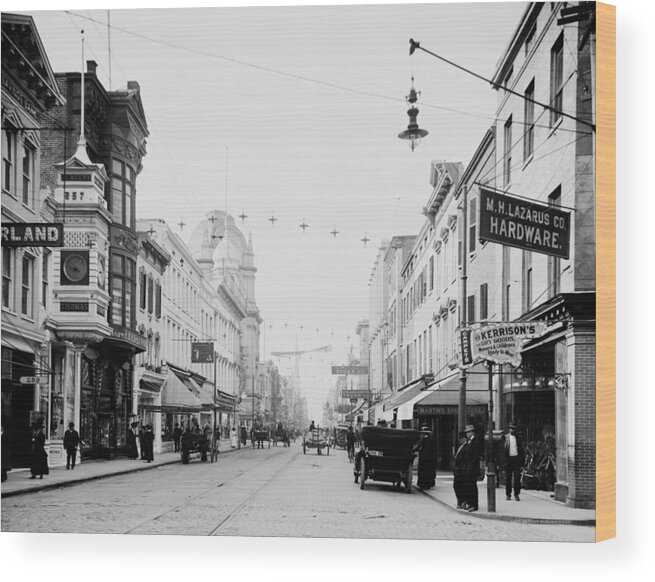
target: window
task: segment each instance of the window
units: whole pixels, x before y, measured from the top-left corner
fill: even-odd
[[[2,251],[2,307],[11,308],[12,262],[12,250],[8,247],[3,246]]]
[[[429,326],[428,336],[429,340],[428,367],[428,373],[432,373],[434,369],[433,364],[433,327]]]
[[[112,159],[112,184],[111,209],[115,222],[134,229],[134,216],[135,192],[134,182],[135,174],[133,169],[125,163],[116,159]]]
[[[32,302],[33,298],[34,261],[34,258],[28,256],[24,256],[22,260],[22,274],[21,297],[21,313],[28,317],[33,317],[33,306]]]
[[[162,288],[158,280],[155,285],[155,316],[159,319],[161,316],[161,304]]]
[[[525,52],[525,57],[528,57],[534,45],[536,33],[536,23],[534,23],[527,35],[524,46]]]
[[[147,285],[147,277],[145,272],[141,272],[139,277],[140,295],[140,308],[144,310],[146,309]]]
[[[550,83],[550,123],[551,127],[555,125],[560,121],[563,104],[563,34],[561,34],[551,50]]]
[[[512,157],[511,159],[512,141],[512,119],[511,115],[504,126],[504,168],[503,173],[505,186],[509,185],[511,181],[511,165]]]
[[[148,313],[152,314],[153,312],[154,287],[154,282],[152,277],[148,277],[147,288],[147,309]]]
[[[561,288],[560,281],[560,266],[561,260],[557,257],[549,256],[547,257],[548,297],[550,298],[560,293]],[[548,200],[549,206],[556,207],[561,206],[561,187],[559,186],[549,195]]]
[[[118,254],[112,254],[111,263],[111,294],[112,298],[111,323],[115,325],[120,325],[132,328],[135,328],[135,264],[133,260]]]
[[[431,256],[429,260],[429,288],[431,292],[434,288],[434,256]]]
[[[504,87],[508,88],[510,87],[513,74],[513,65],[509,70],[505,78],[503,83]]]
[[[469,243],[469,247],[468,252],[470,253],[476,251],[476,226],[477,204],[477,198],[472,198],[469,203]]]
[[[22,189],[22,198],[23,204],[30,207],[34,207],[34,186],[33,182],[34,172],[34,149],[29,143],[24,143],[23,152],[23,166],[22,170],[23,174]]]
[[[47,307],[48,294],[49,288],[49,271],[51,251],[44,249],[42,260],[42,293],[41,304],[45,307]]]
[[[476,321],[475,316],[475,295],[469,295],[467,302],[467,307],[466,322],[471,323]]]
[[[523,156],[525,162],[532,157],[534,150],[534,129],[535,125],[534,110],[534,78],[526,90],[525,94],[524,109],[524,149]]]
[[[3,155],[2,186],[3,190],[13,194],[14,176],[15,143],[15,136],[13,128],[11,128],[3,132],[3,140],[2,149]]]
[[[523,312],[526,312],[530,310],[532,305],[533,279],[532,256],[532,252],[528,251],[523,251],[523,280],[522,284],[523,292]]]
[[[480,286],[480,320],[484,321],[488,319],[488,285],[489,284],[485,283]]]
[[[502,317],[503,321],[511,321],[510,312],[510,248],[506,246],[503,246],[502,251],[502,271],[503,293],[503,306]]]

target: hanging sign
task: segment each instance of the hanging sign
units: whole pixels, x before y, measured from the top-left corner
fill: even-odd
[[[368,366],[350,365],[348,366],[331,366],[331,374],[344,375],[364,375],[368,374]]]
[[[370,394],[369,390],[341,390],[341,399],[368,399]]]
[[[521,348],[523,340],[541,336],[546,332],[547,326],[545,322],[529,322],[525,323],[493,324],[471,331],[471,346],[473,360],[482,359],[499,364],[509,363],[515,367],[521,365]]]
[[[460,363],[461,367],[467,367],[472,365],[474,360],[473,357],[471,345],[471,328],[465,328],[460,331]]]
[[[570,213],[554,207],[481,188],[480,189],[480,208],[479,239],[565,259],[569,259],[570,229]]]
[[[63,223],[5,223],[1,226],[2,238],[2,246],[15,247],[62,247],[64,244],[64,234]]]
[[[191,347],[191,354],[192,352],[191,361],[193,363],[210,363],[214,361],[214,346],[213,342],[192,342]]]

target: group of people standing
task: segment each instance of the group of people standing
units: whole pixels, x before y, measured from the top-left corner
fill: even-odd
[[[154,459],[154,441],[155,439],[152,425],[148,424],[142,430],[138,431],[139,423],[133,422],[128,430],[126,441],[126,453],[128,458],[135,460],[140,459],[151,463]],[[140,446],[140,452],[137,444],[137,440]]]
[[[459,433],[459,446],[455,455],[454,464],[454,478],[453,485],[457,501],[457,508],[471,512],[478,511],[478,488],[477,484],[482,472],[480,461],[483,450],[483,441],[476,433],[474,425],[466,425],[465,430]],[[516,423],[509,423],[508,431],[503,438],[503,466],[506,472],[506,500],[510,502],[513,489],[515,501],[520,501],[521,481],[521,473],[525,458],[525,453],[522,441],[516,433]]]

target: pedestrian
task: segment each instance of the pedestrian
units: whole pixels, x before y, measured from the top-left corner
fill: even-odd
[[[230,445],[233,449],[237,447],[238,441],[236,427],[232,427],[230,433]]]
[[[178,423],[175,423],[174,429],[172,435],[172,436],[174,443],[174,452],[179,452],[180,450],[180,440],[182,435],[182,431]]]
[[[240,428],[241,436],[241,441],[244,446],[247,444],[247,430],[245,426],[243,424]]]
[[[136,429],[139,423],[133,422],[128,430],[126,440],[126,453],[128,458],[133,460],[138,459],[139,455],[137,445],[137,434]]]
[[[74,470],[76,461],[77,448],[80,442],[79,433],[75,430],[73,422],[69,422],[69,429],[64,433],[63,444],[64,448],[66,451],[66,469]]]
[[[188,464],[190,457],[190,450],[192,446],[193,440],[193,435],[188,425],[187,425],[181,437],[181,455],[183,464]]]
[[[151,463],[154,459],[154,438],[153,427],[149,424],[146,429],[143,435],[143,448],[144,460]]]
[[[516,501],[520,501],[521,479],[521,471],[523,467],[525,458],[525,453],[522,441],[516,433],[516,427],[515,423],[510,423],[508,427],[508,432],[504,437],[506,480],[506,500],[511,501],[512,483],[514,488],[514,496]]]
[[[420,489],[429,489],[435,486],[436,481],[437,459],[437,438],[428,426],[422,426],[421,431],[423,435],[420,445],[418,458],[417,485]]]
[[[467,443],[467,439],[466,432],[461,431],[458,433],[459,439],[459,444],[454,458],[453,481],[453,486],[457,501],[457,509],[465,509],[466,501],[465,472],[465,451]]]
[[[467,440],[464,459],[465,469],[465,478],[464,482],[465,490],[466,509],[470,512],[478,511],[478,490],[477,483],[480,472],[480,460],[482,449],[481,440],[477,437],[474,425],[466,425],[465,429]]]
[[[44,475],[49,475],[48,460],[48,456],[45,450],[45,437],[43,425],[37,425],[34,439],[32,455],[30,470],[32,475],[29,479],[35,479],[38,474],[40,479],[42,479]]]
[[[4,483],[8,478],[7,473],[11,470],[9,445],[8,440],[8,436],[5,436],[4,426],[2,426],[1,433],[1,471],[2,475],[1,479]]]
[[[138,442],[140,457],[141,460],[145,460],[145,448],[144,444],[145,428],[146,428],[142,423],[138,429]]]
[[[352,425],[349,425],[346,435],[346,445],[349,462],[354,462],[355,456],[355,434]]]

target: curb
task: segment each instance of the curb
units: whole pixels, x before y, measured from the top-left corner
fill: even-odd
[[[150,470],[169,465],[180,463],[180,458],[174,460],[166,461],[153,465],[146,465],[99,475],[77,478],[61,482],[45,484],[31,487],[27,489],[19,489],[12,491],[2,492],[0,496],[2,499],[16,496],[23,495],[55,489],[70,487],[81,483],[99,480],[111,477]],[[241,449],[229,449],[224,451],[220,451],[219,454],[233,453]]]
[[[596,526],[596,519],[571,519],[549,518],[539,518],[523,517],[473,512],[466,512],[459,510],[451,504],[431,495],[427,492],[414,485],[414,489],[418,491],[435,502],[440,504],[459,514],[463,514],[480,519],[493,520],[529,524],[562,525],[591,526]]]

